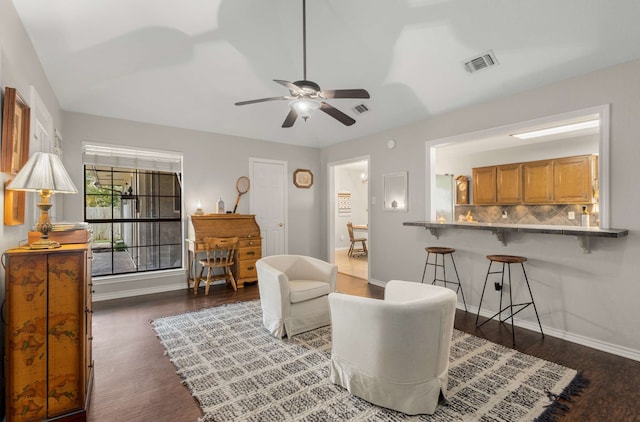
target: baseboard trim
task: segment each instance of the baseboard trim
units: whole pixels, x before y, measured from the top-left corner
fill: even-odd
[[[371,278],[369,278],[368,281],[369,284],[372,284],[381,287],[386,287],[387,282]]]
[[[551,327],[543,326],[544,334],[553,337],[558,338],[605,352],[637,361],[640,361],[640,351],[576,334],[571,333],[566,331]],[[536,322],[526,321],[514,318],[514,325],[523,328],[540,333],[540,328]],[[481,316],[488,318],[494,315],[494,311],[484,310],[480,312]],[[469,313],[477,314],[479,308],[467,305]],[[457,305],[458,309],[464,310],[464,306],[460,301]]]
[[[104,293],[95,293],[93,296],[93,301],[96,302],[107,300],[118,299],[164,292],[180,290],[183,290],[187,287],[185,282],[172,284],[147,287],[143,288],[122,290],[114,292]]]

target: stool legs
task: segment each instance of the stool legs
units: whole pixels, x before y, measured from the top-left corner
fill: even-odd
[[[457,282],[447,280],[446,273],[445,258],[445,254],[435,253],[435,263],[429,263],[430,252],[427,252],[427,256],[424,267],[422,279],[423,284],[425,279],[428,264],[429,265],[434,266],[434,277],[431,284],[436,286],[436,281],[441,281],[444,283],[444,287],[447,287],[447,283],[457,285],[456,294],[460,291],[465,311],[467,311],[466,301],[464,295],[461,282],[459,276],[453,255],[449,254],[446,254],[450,256],[456,276]],[[437,278],[437,272],[439,266],[442,270],[442,279]],[[438,256],[442,256],[442,263],[438,265]]]
[[[511,320],[512,336],[513,345],[515,346],[514,316],[532,304],[543,339],[544,334],[539,317],[526,272],[523,263],[520,263],[525,281],[531,300],[530,302],[518,303],[514,304],[513,301],[510,263],[502,263],[502,269],[498,271],[490,271],[494,261],[491,261],[486,275],[476,318],[476,328],[480,327],[497,316],[499,321],[503,323],[510,319]],[[478,324],[483,299],[490,274],[501,274],[501,279],[499,283],[495,282],[495,289],[500,291],[500,295],[499,308],[498,312],[480,324]],[[502,304],[503,298],[503,289],[505,278],[505,264],[507,267],[507,271],[509,290],[509,305],[503,308]],[[501,314],[509,309],[509,315],[503,319]],[[514,307],[520,308],[514,311]]]

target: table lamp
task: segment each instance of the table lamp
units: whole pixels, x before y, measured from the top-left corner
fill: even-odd
[[[48,234],[52,227],[49,217],[49,210],[52,205],[49,201],[49,199],[53,193],[77,193],[77,190],[58,156],[54,154],[41,152],[35,152],[6,188],[12,190],[32,192],[39,192],[42,201],[36,205],[41,209],[39,221],[36,228],[41,234],[41,239],[30,245],[31,249],[43,249],[60,247],[60,243],[49,240]]]

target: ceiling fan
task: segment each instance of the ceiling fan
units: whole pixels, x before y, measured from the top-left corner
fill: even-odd
[[[310,116],[313,111],[319,109],[347,126],[353,125],[355,120],[323,100],[330,99],[359,98],[370,98],[369,93],[364,89],[356,89],[322,90],[318,84],[312,81],[307,80],[306,51],[306,0],[303,0],[303,79],[298,81],[292,82],[281,80],[273,80],[278,83],[289,89],[290,95],[243,101],[235,103],[236,106],[278,100],[290,100],[290,110],[282,125],[283,128],[292,127],[298,117],[302,117],[306,121]]]

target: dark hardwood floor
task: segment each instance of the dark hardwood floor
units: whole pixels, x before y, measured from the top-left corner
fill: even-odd
[[[93,422],[141,421],[168,422],[196,421],[202,415],[199,407],[179,378],[156,336],[150,322],[156,318],[224,304],[255,299],[259,297],[257,285],[248,285],[236,293],[224,286],[213,286],[208,297],[202,294],[196,296],[186,290],[94,303],[94,344],[95,378],[88,419]],[[562,421],[640,421],[640,363],[548,336],[543,339],[540,334],[516,327],[517,350],[582,371],[592,384],[570,405],[572,409]],[[479,330],[475,330],[475,315],[458,310],[455,324],[456,328],[511,348],[511,329],[491,320]],[[338,290],[345,293],[382,299],[384,289],[368,284],[363,280],[338,274]]]

